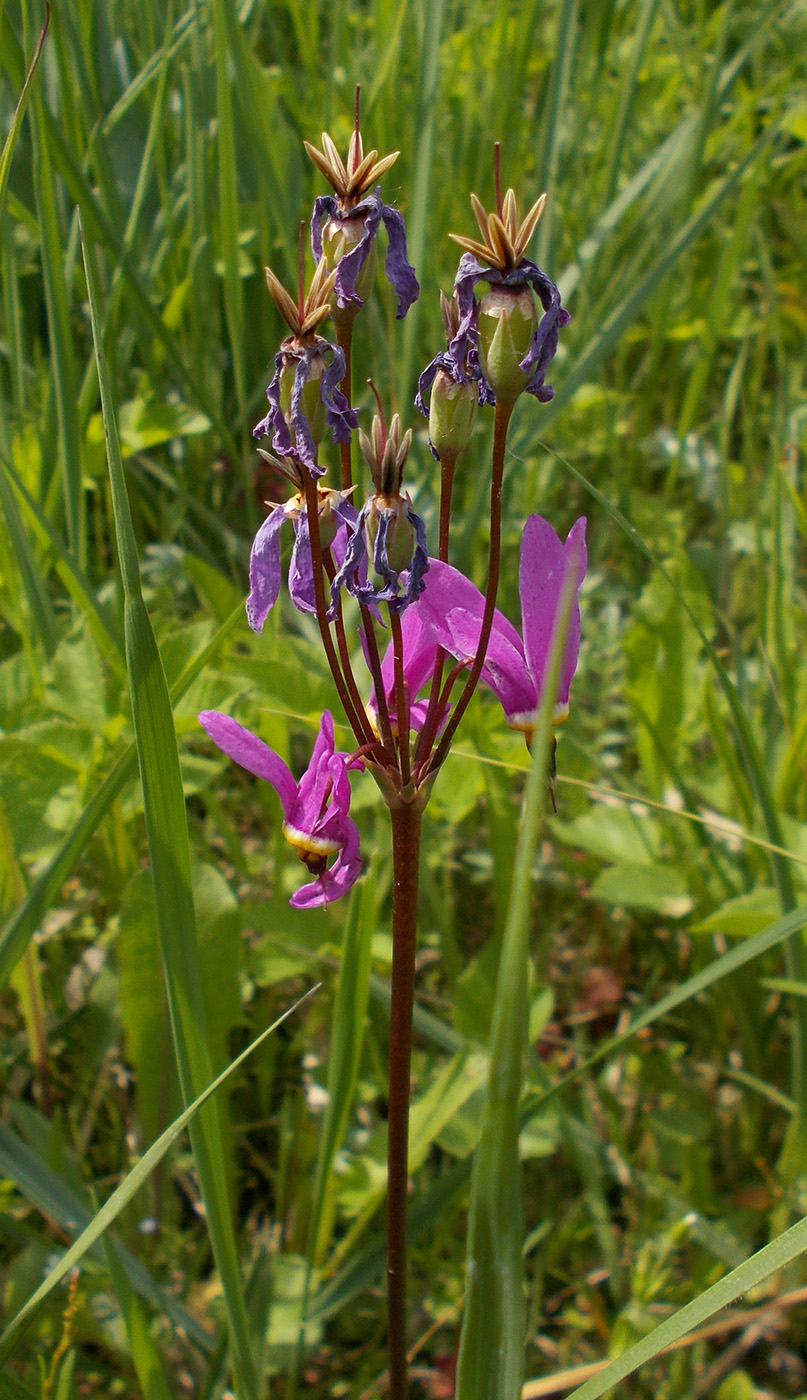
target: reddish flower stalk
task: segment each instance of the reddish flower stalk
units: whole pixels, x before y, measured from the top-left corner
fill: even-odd
[[[477,686],[484,664],[495,613],[500,567],[502,499],[502,486],[507,433],[514,403],[500,398],[495,409],[491,488],[491,524],[489,566],[483,621],[476,655],[464,688],[431,761],[426,754],[423,760],[423,776],[438,769],[447,757],[453,737]]]

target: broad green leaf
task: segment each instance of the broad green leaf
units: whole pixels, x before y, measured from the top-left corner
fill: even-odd
[[[682,918],[691,911],[693,902],[685,879],[679,870],[674,867],[660,863],[638,865],[621,863],[602,872],[593,882],[590,891],[591,898],[626,907],[650,909],[667,917]]]
[[[732,935],[748,936],[756,934],[769,925],[778,908],[777,892],[771,886],[760,886],[750,892],[727,901],[711,914],[691,927],[691,933],[711,933],[716,932]]]

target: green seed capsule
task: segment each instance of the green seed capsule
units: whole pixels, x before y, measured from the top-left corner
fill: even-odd
[[[351,252],[360,242],[366,231],[366,224],[363,215],[341,219],[332,218],[328,220],[322,231],[322,248],[328,271],[336,269],[343,256]],[[378,263],[377,241],[373,237],[366,260],[355,282],[355,289],[362,302],[366,301],[374,288]],[[355,305],[344,308],[338,308],[335,292],[331,295],[332,316],[337,325],[340,318],[348,314],[352,317],[359,308]]]
[[[511,288],[493,288],[480,300],[477,319],[480,363],[484,375],[499,400],[513,402],[524,391],[531,376],[520,369],[520,363],[528,353],[538,323],[534,299],[530,288],[523,286]]]
[[[432,385],[429,409],[429,436],[432,444],[439,457],[457,457],[469,443],[475,423],[478,397],[476,387],[471,383],[461,384],[456,382],[447,371],[439,369]]]
[[[320,393],[320,381],[325,370],[325,363],[323,357],[317,353],[312,358],[308,376],[304,384],[302,396],[302,411],[308,424],[314,444],[320,445],[325,432],[327,424],[325,406],[322,401]],[[279,386],[281,409],[286,422],[291,424],[291,401],[297,363],[291,359],[281,370]]]

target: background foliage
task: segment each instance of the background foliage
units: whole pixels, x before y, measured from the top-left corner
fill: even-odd
[[[285,605],[254,638],[241,614],[250,537],[279,485],[265,475],[251,442],[281,327],[263,280],[264,263],[294,281],[296,229],[321,185],[301,146],[325,129],[345,148],[357,81],[368,143],[402,153],[384,188],[404,211],[423,296],[400,326],[384,280],[362,318],[357,384],[369,375],[417,433],[412,477],[419,510],[434,524],[436,477],[411,401],[416,375],[439,345],[438,287],[449,290],[457,260],[445,233],[471,231],[468,191],[492,198],[492,138],[503,139],[503,173],[526,207],[544,187],[551,192],[534,250],[574,313],[555,364],[552,405],[519,404],[508,468],[502,609],[518,618],[515,558],[524,514],[539,509],[563,533],[585,512],[591,549],[581,663],[559,751],[558,813],[546,831],[536,901],[529,1079],[521,1146],[527,1166],[528,1374],[538,1376],[620,1352],[801,1215],[807,1094],[807,983],[797,918],[768,947],[617,1046],[627,1021],[804,902],[807,847],[804,552],[806,25],[802,6],[677,0],[433,3],[118,3],[57,5],[19,130],[11,126],[43,16],[32,0],[5,0],[0,98],[10,161],[0,218],[3,314],[0,362],[0,845],[2,1066],[0,1288],[10,1320],[72,1237],[190,1097],[315,980],[323,989],[240,1068],[188,1147],[180,1138],[90,1253],[69,1292],[57,1287],[10,1350],[10,1396],[222,1394],[230,1371],[219,1340],[226,1315],[244,1394],[256,1393],[252,1365],[286,1393],[362,1395],[383,1370],[382,1236],[385,1058],[390,950],[387,834],[370,779],[358,779],[354,799],[369,873],[346,910],[290,911],[298,865],[280,838],[276,798],[212,753],[194,719],[201,707],[228,709],[294,762],[303,759],[323,705],[338,707],[312,628]],[[477,697],[426,817],[412,1150],[414,1255],[412,1332],[423,1387],[445,1396],[461,1313],[469,1157],[479,1132],[498,940],[507,904],[525,752],[484,694]],[[702,1340],[644,1368],[624,1394],[732,1399],[806,1392],[804,1316],[780,1307],[773,1328],[737,1347]],[[455,564],[484,579],[488,428],[481,425],[460,477]],[[79,226],[96,292],[97,337],[120,437],[122,473],[108,472]],[[146,839],[179,871],[170,906],[151,897]],[[187,804],[187,832],[171,779],[170,692]],[[597,1048],[601,1058],[549,1099],[546,1092]],[[165,783],[140,786],[134,740]],[[169,1005],[188,1052],[174,1069]],[[311,1320],[296,1358],[302,1294]],[[120,516],[125,471],[132,529]],[[799,1288],[794,1265],[777,1290]]]

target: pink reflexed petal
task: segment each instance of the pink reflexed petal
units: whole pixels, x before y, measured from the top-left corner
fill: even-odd
[[[434,639],[459,661],[471,661],[475,654],[480,634],[484,607],[484,596],[466,577],[447,564],[432,559],[426,578],[426,589],[415,606],[428,624]],[[503,614],[496,610],[481,678],[494,692],[502,704],[507,718],[535,709],[536,689],[528,669],[521,640],[515,628]]]
[[[579,558],[577,591],[582,583],[586,571],[585,518],[580,518],[573,526],[564,545],[549,523],[537,514],[527,519],[522,537],[519,580],[525,652],[537,695],[540,691],[566,571],[575,556]],[[576,593],[570,611],[566,648],[561,668],[557,701],[564,706],[568,701],[571,682],[577,663],[580,641],[580,611]]]
[[[415,697],[432,676],[436,659],[437,643],[433,636],[427,619],[415,604],[406,609],[402,616],[401,622],[405,677],[409,687],[410,700],[414,701]],[[395,721],[394,668],[394,651],[391,641],[382,659],[381,670],[391,718]],[[374,718],[376,717],[375,693],[372,693],[368,706]],[[412,704],[410,715],[413,728],[418,728],[414,718],[418,707]]]
[[[332,786],[324,816],[318,822],[314,831],[316,836],[343,844],[345,823],[348,818],[351,796],[351,792],[346,762],[342,754],[334,754],[328,762],[328,773]]]
[[[260,739],[227,715],[213,711],[203,711],[197,717],[209,736],[225,754],[251,773],[269,782],[279,795],[285,821],[289,820],[297,801],[298,786],[285,762]]]
[[[292,906],[299,909],[323,906],[343,896],[355,883],[361,872],[360,846],[358,829],[352,819],[346,818],[345,823],[345,844],[338,854],[333,866],[315,881],[297,890],[290,900]]]
[[[330,783],[329,765],[334,753],[334,734],[333,721],[330,712],[324,711],[321,720],[320,728],[307,769],[300,779],[297,798],[290,823],[300,832],[314,834],[322,827],[321,816]]]

